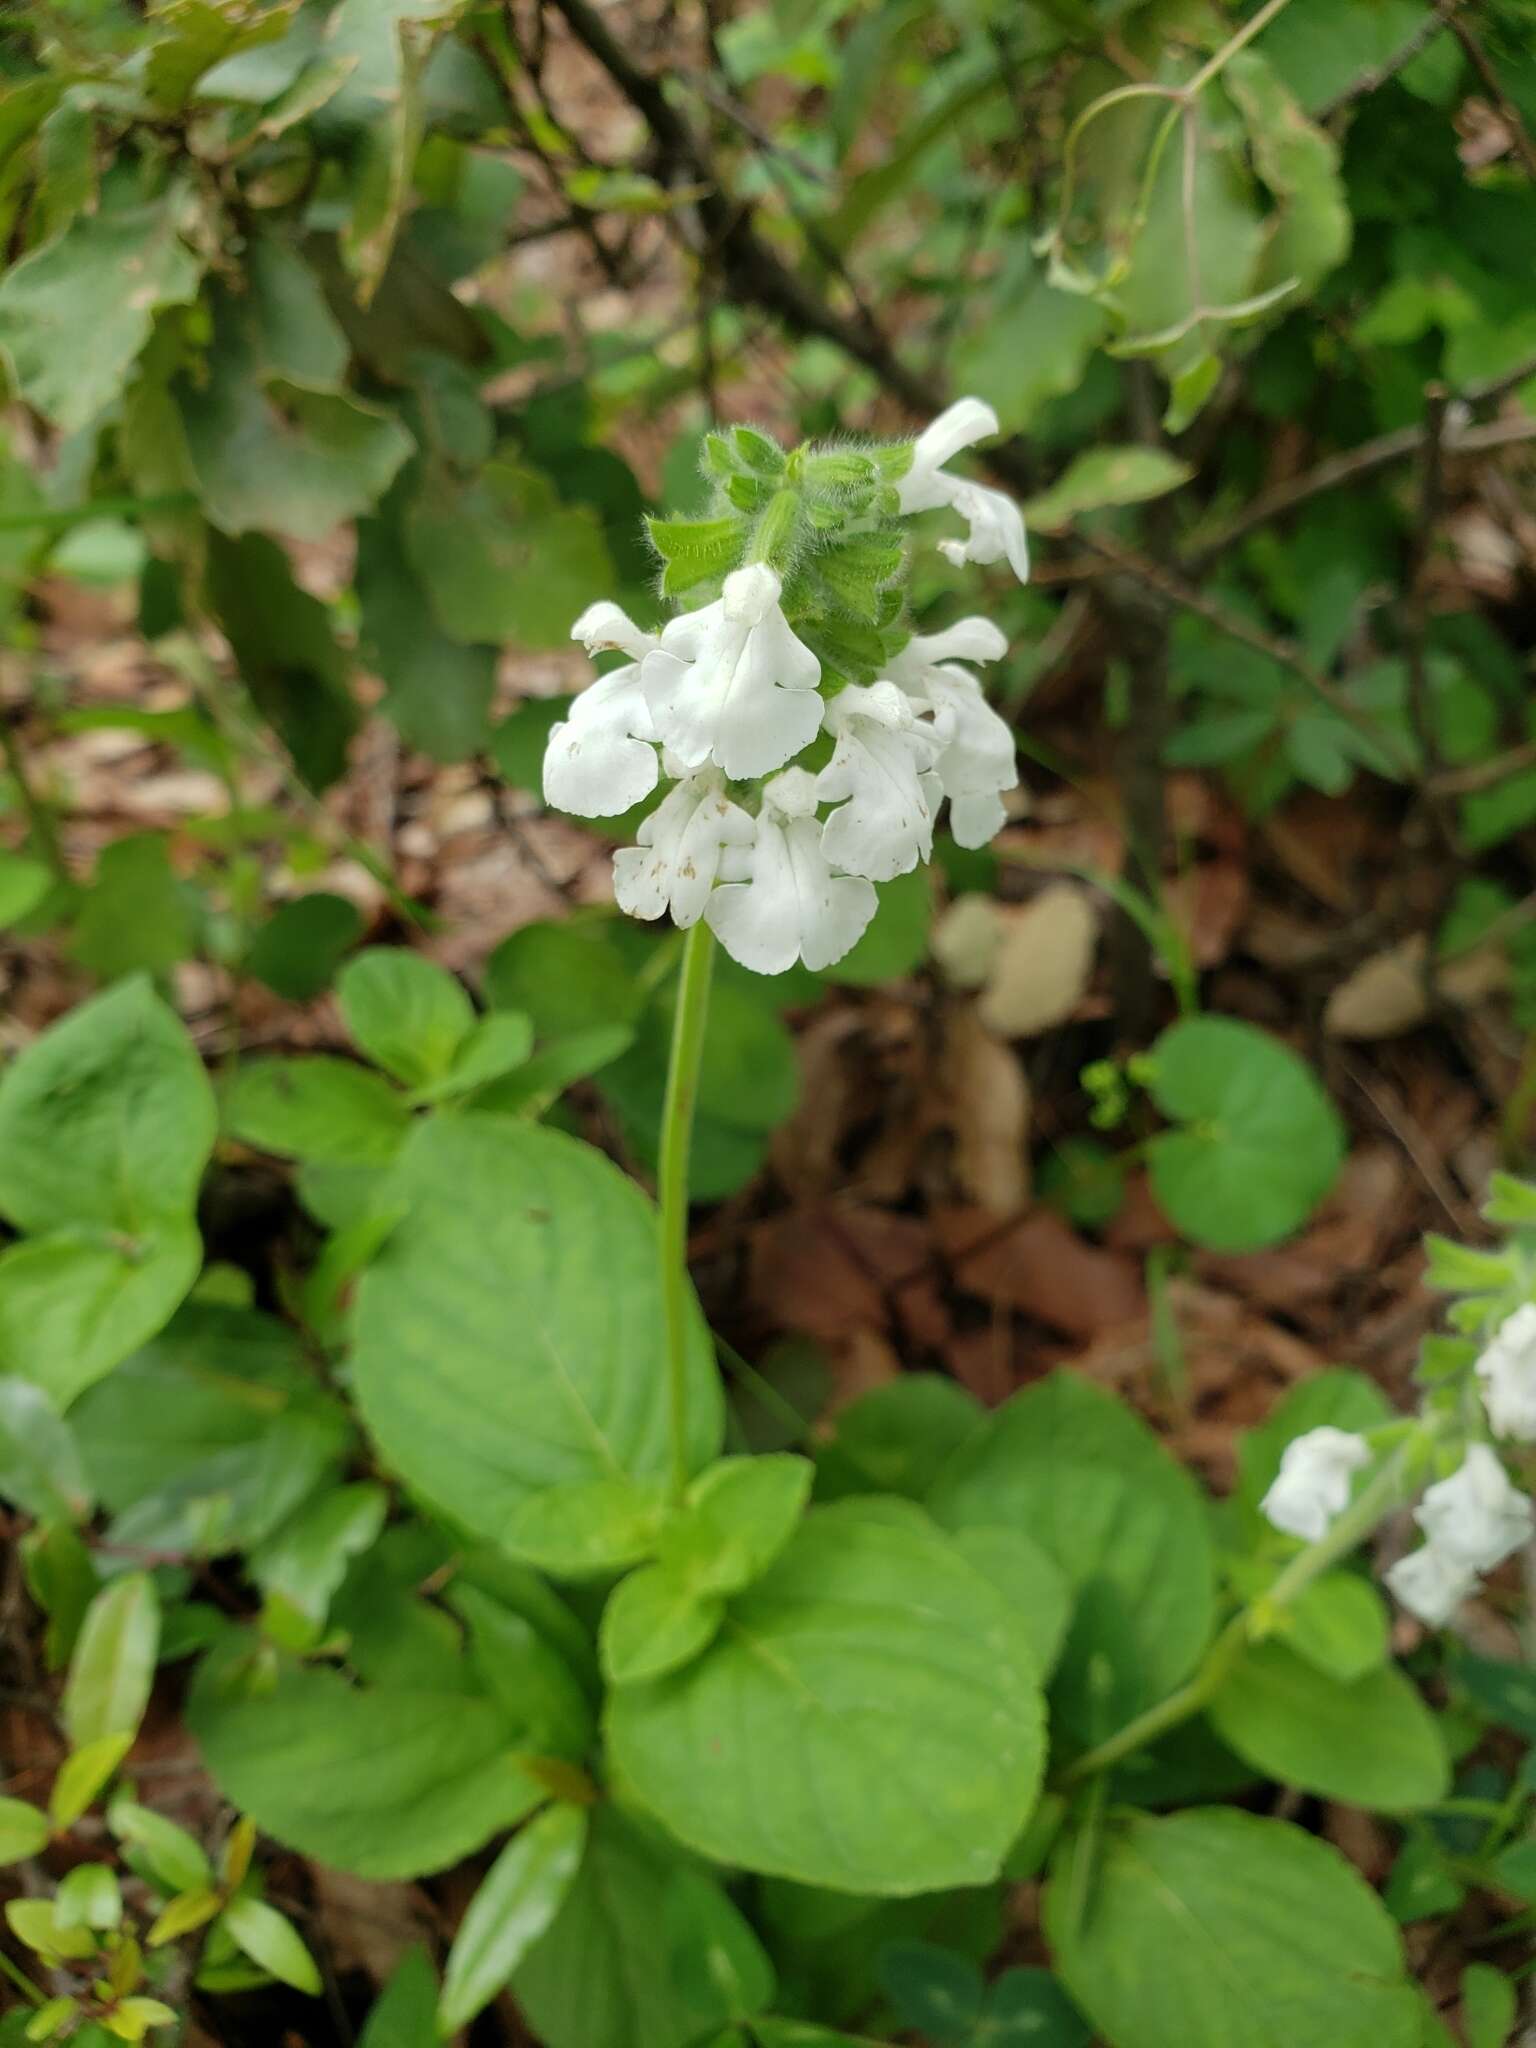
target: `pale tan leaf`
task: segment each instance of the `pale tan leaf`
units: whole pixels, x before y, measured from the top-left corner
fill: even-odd
[[[1052,884],[1023,909],[1007,912],[1002,940],[978,1009],[983,1024],[1003,1037],[1024,1037],[1042,1033],[1070,1018],[1082,999],[1092,971],[1097,930],[1093,908],[1084,892],[1068,884]]]

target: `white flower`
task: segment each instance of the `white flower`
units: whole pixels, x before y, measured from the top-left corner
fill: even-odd
[[[779,606],[781,578],[765,564],[753,564],[727,575],[720,600],[668,623],[657,651],[647,654],[641,672],[657,735],[689,769],[713,760],[734,780],[769,774],[800,753],[820,728],[824,704],[816,690],[821,668],[816,656],[793,634]]]
[[[1517,1549],[1533,1534],[1533,1503],[1512,1483],[1491,1447],[1478,1443],[1468,1447],[1462,1464],[1452,1476],[1428,1488],[1414,1517],[1433,1547],[1477,1572],[1492,1570]]]
[[[956,510],[971,528],[965,541],[941,540],[939,549],[957,566],[969,560],[986,565],[1006,559],[1021,582],[1028,580],[1029,567],[1027,543],[1021,511],[1004,493],[948,474],[941,466],[959,451],[1000,431],[994,409],[975,397],[958,400],[934,420],[915,443],[911,467],[897,483],[900,510],[906,514],[946,507]]]
[[[630,809],[655,787],[659,774],[653,721],[641,684],[641,659],[660,645],[658,637],[635,626],[617,605],[604,600],[589,607],[573,625],[570,635],[592,654],[600,647],[618,647],[635,658],[628,664],[596,679],[574,699],[568,718],[552,727],[544,756],[543,781],[545,800],[555,807],[584,816],[612,816]]]
[[[1505,1320],[1476,1362],[1475,1371],[1482,1384],[1484,1404],[1494,1433],[1524,1442],[1536,1442],[1536,1305],[1526,1304]]]
[[[784,972],[799,958],[813,971],[832,965],[853,947],[873,916],[878,898],[868,879],[834,875],[822,849],[822,832],[816,818],[816,782],[805,770],[791,769],[765,786],[747,882],[724,882],[711,896],[705,915],[724,948],[741,964],[763,975]]]
[[[711,768],[681,780],[637,829],[638,846],[620,850],[614,857],[614,892],[620,907],[635,918],[655,919],[669,908],[675,925],[692,926],[703,914],[727,846],[750,846],[754,837],[753,819],[726,796],[722,776]]]
[[[889,880],[931,857],[934,814],[942,793],[931,771],[937,744],[932,729],[919,723],[905,694],[890,680],[868,687],[848,686],[828,705],[826,722],[837,738],[833,758],[817,779],[817,796],[825,801],[847,798],[828,820],[822,834],[822,849],[830,865],[878,881]]]
[[[1401,1604],[1430,1627],[1443,1627],[1477,1585],[1476,1570],[1430,1542],[1402,1558],[1384,1573],[1386,1584]]]
[[[1274,1527],[1310,1542],[1325,1536],[1331,1521],[1349,1504],[1351,1475],[1371,1458],[1370,1448],[1360,1436],[1326,1425],[1302,1434],[1284,1448],[1278,1475],[1261,1502],[1261,1510]]]
[[[940,748],[934,767],[950,804],[950,827],[959,845],[974,848],[986,844],[1006,821],[1000,792],[1016,787],[1019,781],[1013,732],[987,702],[976,679],[967,670],[954,665],[955,659],[986,661],[999,659],[1007,650],[1007,639],[991,621],[973,616],[934,636],[916,636],[890,664],[890,675],[915,701],[931,709]]]

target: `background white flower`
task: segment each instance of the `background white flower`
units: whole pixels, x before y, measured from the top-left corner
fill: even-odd
[[[625,812],[651,792],[660,777],[654,726],[641,681],[641,659],[660,645],[659,637],[636,626],[618,605],[604,600],[589,607],[574,623],[570,635],[592,654],[602,647],[616,647],[635,657],[630,663],[595,679],[575,699],[567,718],[551,728],[544,759],[543,784],[546,802],[581,816],[608,816]]]
[[[975,676],[955,663],[961,660],[992,661],[1007,653],[1007,640],[997,627],[982,617],[970,617],[933,636],[917,636],[890,662],[890,675],[918,705],[929,708],[940,747],[934,765],[950,807],[950,828],[959,845],[974,848],[986,844],[1007,820],[1000,793],[1018,786],[1015,738],[1007,723],[990,707]]]
[[[1333,1519],[1349,1503],[1352,1474],[1370,1459],[1370,1449],[1362,1437],[1325,1424],[1294,1439],[1283,1451],[1278,1475],[1261,1502],[1261,1510],[1275,1528],[1312,1542],[1325,1535]]]
[[[998,433],[999,423],[993,408],[974,397],[963,398],[942,412],[916,440],[911,467],[897,483],[900,511],[907,514],[946,507],[956,510],[971,528],[966,540],[941,540],[939,548],[956,565],[969,561],[986,564],[1006,559],[1021,582],[1028,579],[1029,565],[1026,535],[1021,511],[1005,493],[949,474],[941,466],[964,448]]]
[[[1476,1570],[1429,1542],[1392,1565],[1384,1574],[1386,1584],[1401,1604],[1431,1627],[1444,1627],[1476,1586]]]
[[[816,781],[803,769],[791,769],[765,786],[747,882],[723,882],[710,896],[706,916],[721,944],[741,964],[764,975],[784,972],[798,959],[815,972],[841,959],[860,938],[877,908],[876,892],[868,879],[834,875],[822,849],[822,829],[816,819]]]
[[[907,696],[891,681],[880,681],[870,687],[849,686],[828,707],[826,722],[837,738],[833,758],[818,778],[817,794],[824,802],[847,798],[825,823],[821,850],[834,867],[878,881],[889,880],[931,857],[934,813],[942,792],[931,771],[937,745],[931,729],[918,723]]]
[[[620,850],[614,857],[614,892],[620,907],[633,916],[650,921],[668,910],[679,927],[694,925],[703,914],[720,869],[722,853],[727,846],[751,846],[755,831],[753,819],[726,796],[722,776],[711,768],[679,781],[637,830],[638,846]]]
[[[733,780],[770,774],[802,751],[820,728],[824,706],[816,687],[821,674],[819,660],[793,633],[780,608],[781,580],[774,570],[759,562],[727,575],[720,600],[668,623],[658,650],[645,656],[642,677],[657,736],[690,769],[713,759]]]
[[[1475,1363],[1475,1372],[1481,1384],[1485,1408],[1494,1433],[1525,1442],[1536,1442],[1536,1305],[1526,1304],[1505,1320]]]
[[[1495,1452],[1486,1444],[1474,1443],[1467,1448],[1463,1462],[1453,1475],[1427,1488],[1414,1519],[1437,1550],[1479,1572],[1493,1569],[1531,1537],[1534,1511],[1528,1497],[1511,1483]]]

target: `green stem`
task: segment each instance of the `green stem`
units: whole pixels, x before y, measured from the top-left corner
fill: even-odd
[[[713,934],[702,918],[687,932],[673,1026],[660,1141],[658,1183],[662,1304],[667,1357],[673,1493],[680,1500],[691,1476],[687,1407],[689,1331],[689,1279],[687,1266],[688,1168],[713,962]]]
[[[1322,1573],[1359,1544],[1398,1501],[1407,1472],[1433,1430],[1432,1425],[1401,1444],[1321,1539],[1305,1548],[1287,1565],[1264,1595],[1232,1617],[1213,1641],[1199,1669],[1181,1688],[1074,1761],[1062,1775],[1062,1785],[1070,1785],[1107,1770],[1202,1710],[1217,1693],[1244,1649],[1272,1633],[1277,1618]]]
[[[39,857],[60,882],[67,882],[69,878],[52,813],[31,782],[22,747],[8,719],[0,714],[0,747],[27,819],[30,839]]]
[[[0,1969],[22,1992],[29,2002],[36,2006],[41,2006],[45,2001],[45,1996],[4,1952],[0,1949]]]

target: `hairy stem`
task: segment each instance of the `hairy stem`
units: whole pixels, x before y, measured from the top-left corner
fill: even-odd
[[[1062,1785],[1078,1783],[1111,1768],[1202,1710],[1216,1694],[1244,1649],[1271,1633],[1278,1618],[1318,1576],[1358,1545],[1400,1499],[1407,1474],[1432,1432],[1428,1429],[1414,1434],[1401,1444],[1322,1538],[1308,1546],[1289,1563],[1262,1597],[1233,1616],[1214,1640],[1197,1672],[1173,1694],[1133,1719],[1112,1736],[1077,1758],[1062,1775]]]
[[[672,1031],[659,1154],[658,1193],[660,1209],[661,1290],[667,1361],[673,1493],[681,1499],[690,1475],[687,1403],[689,1278],[687,1268],[688,1168],[713,960],[713,933],[702,919],[689,929],[684,945],[680,982]]]

